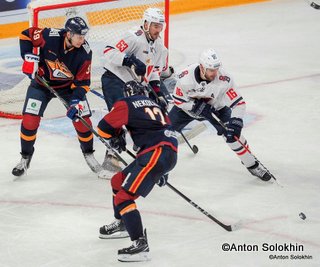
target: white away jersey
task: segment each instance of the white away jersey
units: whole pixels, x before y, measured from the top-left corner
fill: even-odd
[[[189,111],[191,110],[195,99],[203,98],[207,100],[207,103],[214,107],[215,110],[219,110],[226,106],[232,109],[231,117],[243,118],[245,111],[245,102],[235,86],[233,79],[223,68],[219,68],[217,75],[214,80],[210,82],[199,79],[197,73],[199,73],[199,64],[192,64],[177,75],[178,80],[175,86],[173,94],[174,104],[190,115]]]
[[[167,68],[167,48],[163,45],[163,41],[159,38],[154,41],[148,41],[143,30],[139,28],[135,31],[130,31],[125,34],[121,40],[117,40],[116,44],[108,44],[104,50],[105,62],[104,67],[120,78],[122,80],[125,82],[132,80],[133,78],[131,69],[127,67],[122,65],[125,55],[129,56],[133,54],[141,61],[147,65],[147,71],[146,76],[149,81],[160,80],[160,72]]]

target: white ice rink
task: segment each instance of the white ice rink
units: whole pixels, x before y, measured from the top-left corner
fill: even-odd
[[[114,240],[99,240],[98,235],[99,227],[113,220],[110,184],[105,180],[97,179],[86,165],[74,134],[70,134],[71,124],[67,119],[54,120],[44,119],[38,133],[35,153],[28,174],[13,182],[11,171],[20,159],[19,121],[0,119],[0,267],[94,267],[111,266],[194,267],[244,267],[281,266],[320,267],[320,148],[319,144],[320,132],[320,10],[313,9],[304,0],[288,0],[261,3],[172,16],[170,26],[170,50],[171,62],[177,69],[197,61],[199,53],[205,48],[214,47],[222,59],[224,67],[233,75],[247,103],[246,126],[243,131],[254,153],[270,170],[284,187],[280,187],[274,183],[265,183],[251,176],[223,141],[210,129],[190,141],[199,147],[199,153],[195,157],[184,143],[179,148],[179,162],[170,177],[170,182],[195,202],[226,224],[232,224],[242,220],[244,224],[238,231],[228,232],[221,228],[167,187],[161,188],[156,187],[146,199],[138,199],[137,204],[148,232],[149,244],[152,258],[151,262],[126,264],[117,261],[117,250],[131,245],[130,239]],[[259,251],[222,251],[225,243],[236,246],[256,247]],[[263,251],[264,245],[274,249],[275,245],[300,247],[300,251]],[[99,141],[94,141],[98,159],[102,160],[104,147]],[[8,48],[7,41],[1,47],[1,59]],[[297,215],[303,211],[308,218],[304,221]],[[288,256],[288,259],[269,259],[274,256]],[[304,259],[291,259],[291,256],[308,256]],[[17,56],[20,49],[15,41]],[[126,161],[131,159],[124,154]],[[22,63],[16,58],[17,65]]]

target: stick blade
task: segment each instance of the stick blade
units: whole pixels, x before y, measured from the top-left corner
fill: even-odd
[[[231,230],[229,231],[235,231],[241,229],[241,228],[243,224],[243,223],[241,220],[236,223],[232,225],[230,225]]]

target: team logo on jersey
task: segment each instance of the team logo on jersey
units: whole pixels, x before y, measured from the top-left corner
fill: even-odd
[[[204,81],[203,80],[200,84],[201,88],[198,89],[198,91],[203,92],[205,91],[205,88],[207,83]]]
[[[128,49],[128,45],[123,39],[121,40],[116,44],[116,48],[121,52],[123,52],[127,47]]]
[[[144,33],[143,32],[142,30],[139,30],[135,32],[135,35],[140,36]]]
[[[55,61],[46,60],[46,63],[50,73],[50,79],[53,80],[73,80],[74,76],[64,63],[59,61],[57,58]]]
[[[52,37],[59,37],[60,36],[59,31],[60,33],[60,29],[56,29],[52,28],[51,29],[49,33],[49,36]]]
[[[90,53],[91,49],[88,43],[86,42],[81,46],[84,48],[88,55]]]

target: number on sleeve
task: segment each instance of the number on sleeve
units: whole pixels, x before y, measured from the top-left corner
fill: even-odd
[[[228,93],[226,93],[230,100],[232,100],[238,96],[236,92],[235,92],[233,88],[231,88],[226,92]]]

